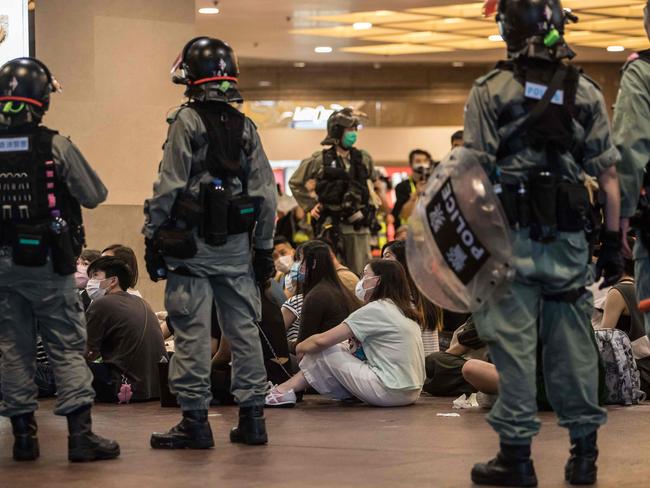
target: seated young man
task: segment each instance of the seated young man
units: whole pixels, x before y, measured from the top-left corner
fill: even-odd
[[[144,300],[127,292],[132,279],[130,268],[124,261],[114,257],[102,257],[91,263],[88,269],[89,280],[87,286],[87,290],[92,302],[87,312],[87,359],[92,362],[101,357],[101,363],[91,362],[89,366],[94,375],[93,386],[96,392],[96,401],[116,403],[118,400],[118,394],[123,383],[128,383],[132,392],[132,401],[144,401],[159,398],[159,383],[158,364],[166,352],[163,337],[156,315]]]

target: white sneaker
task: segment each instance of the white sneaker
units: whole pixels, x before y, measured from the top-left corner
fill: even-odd
[[[290,408],[296,406],[297,398],[295,392],[292,390],[287,391],[289,392],[281,393],[277,388],[277,386],[274,386],[267,395],[265,399],[265,403],[266,407]]]

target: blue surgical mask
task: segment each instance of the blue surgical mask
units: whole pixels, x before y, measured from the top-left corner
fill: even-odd
[[[301,270],[302,266],[302,262],[298,261],[293,263],[289,271],[288,275],[293,282],[300,283],[304,283],[305,279],[305,273]]]

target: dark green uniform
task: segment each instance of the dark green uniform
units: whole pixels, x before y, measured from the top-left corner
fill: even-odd
[[[592,294],[582,293],[577,299],[565,300],[561,298],[564,293],[579,290],[592,282],[589,251],[584,232],[560,232],[554,242],[546,243],[530,240],[528,227],[513,231],[513,261],[516,272],[515,281],[507,294],[474,314],[477,329],[482,339],[488,344],[490,355],[500,375],[499,398],[487,419],[506,444],[528,444],[540,428],[536,400],[536,355],[538,339],[542,341],[544,375],[549,399],[559,418],[560,425],[569,429],[572,439],[588,435],[606,421],[606,413],[598,404],[598,361],[590,320],[592,309]],[[503,178],[526,184],[531,171],[547,167],[546,152],[525,145],[513,154],[497,158],[497,153],[504,137],[525,120],[526,112],[504,124],[500,118],[510,104],[524,104],[525,88],[510,70],[496,69],[476,82],[470,94],[465,116],[464,140],[467,147],[487,153],[489,174],[497,166]],[[575,97],[576,118],[572,119],[573,139],[582,156],[579,160],[569,151],[559,153],[558,164],[566,181],[580,182],[584,173],[596,176],[618,161],[619,155],[612,143],[604,100],[598,87],[583,75],[579,77]]]
[[[11,257],[12,251],[10,247],[0,247],[0,329],[1,375],[3,399],[0,414],[11,417],[36,410],[38,389],[34,382],[36,367],[36,335],[40,334],[55,375],[57,388],[56,415],[66,415],[76,411],[81,407],[92,404],[95,394],[92,385],[92,376],[84,357],[86,346],[86,323],[73,274],[62,276],[54,272],[50,261],[44,267],[27,267],[14,264]],[[55,134],[52,141],[52,150],[58,177],[67,187],[71,196],[86,208],[94,208],[106,199],[107,190],[75,145],[67,138]]]
[[[252,267],[249,234],[229,235],[225,244],[217,247],[210,246],[201,238],[196,237],[198,253],[190,259],[165,258],[169,270],[165,294],[165,306],[175,331],[175,352],[170,364],[170,390],[177,395],[182,409],[186,411],[207,409],[212,398],[210,388],[210,365],[211,357],[210,334],[212,302],[216,302],[220,326],[230,343],[232,352],[232,392],[240,406],[263,405],[267,387],[261,344],[256,324],[261,318],[261,302]],[[159,227],[169,219],[177,196],[181,190],[188,189],[193,196],[198,196],[200,183],[210,182],[213,178],[203,166],[208,150],[208,140],[205,125],[196,110],[184,106],[172,116],[158,179],[154,185],[154,196],[145,203],[146,222],[142,233],[148,238],[152,238]],[[260,197],[262,201],[260,216],[253,235],[253,244],[256,249],[272,249],[276,206],[276,188],[272,171],[253,122],[246,117],[240,165],[248,177],[248,194],[252,197]],[[241,180],[234,178],[231,189],[233,196],[242,192]],[[227,102],[226,98],[213,94],[206,100]],[[180,268],[185,269],[182,274],[174,272]]]

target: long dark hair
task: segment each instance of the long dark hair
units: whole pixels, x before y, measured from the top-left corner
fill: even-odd
[[[410,274],[406,257],[406,243],[403,241],[393,241],[386,244],[382,250],[382,255],[387,250],[394,254],[398,262],[402,265],[405,270],[411,294],[418,310],[422,318],[422,326],[423,330],[442,330],[442,309],[431,302],[420,293]]]
[[[336,291],[347,306],[350,311],[357,309],[360,305],[358,301],[340,280],[332,259],[329,246],[323,242],[317,241],[310,241],[305,243],[301,246],[302,258],[305,268],[305,279],[302,285],[302,291],[306,299],[309,292],[317,285],[321,283],[325,283]]]
[[[406,273],[403,267],[399,262],[391,260],[374,259],[370,261],[369,265],[374,274],[380,278],[379,282],[373,291],[371,296],[369,302],[382,299],[390,299],[401,311],[406,317],[418,323],[421,321],[420,311],[413,307],[410,290]]]

